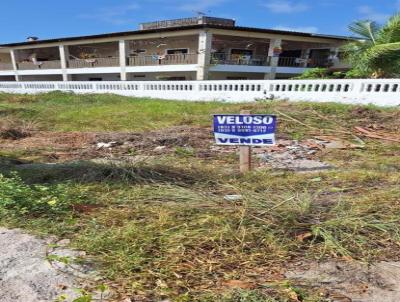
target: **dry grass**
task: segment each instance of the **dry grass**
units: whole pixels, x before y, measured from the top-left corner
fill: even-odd
[[[6,118],[1,120],[0,121],[0,138],[5,139],[17,140],[23,138],[31,136],[32,132],[38,129],[38,123],[33,121],[19,120],[15,118]]]
[[[89,129],[89,125],[82,115],[67,119],[76,110],[75,106],[86,107],[91,114],[89,120],[99,118],[100,108],[107,107],[107,124],[91,124],[91,131],[123,129],[136,133],[120,133],[98,134],[101,139],[133,140],[132,150],[124,151],[123,156],[152,155],[147,160],[133,164],[109,162],[95,163],[82,160],[70,164],[57,159],[51,166],[36,161],[29,165],[14,164],[12,157],[0,163],[4,171],[16,170],[26,182],[50,186],[61,183],[82,191],[79,212],[75,208],[54,219],[49,219],[44,216],[27,219],[3,218],[2,224],[23,227],[41,234],[54,234],[72,239],[73,245],[86,251],[105,277],[105,281],[123,298],[132,297],[140,301],[158,301],[164,299],[175,301],[267,302],[286,301],[326,301],[318,293],[298,288],[286,280],[282,273],[296,261],[318,260],[331,258],[371,262],[381,259],[399,260],[400,225],[400,146],[395,143],[363,138],[365,145],[363,149],[322,150],[317,157],[336,166],[337,170],[300,174],[262,169],[241,177],[237,172],[237,159],[234,153],[217,153],[212,156],[203,156],[209,152],[204,133],[200,131],[199,141],[190,141],[175,127],[183,124],[181,109],[185,106],[185,120],[190,120],[190,127],[197,129],[210,123],[210,114],[216,112],[236,112],[243,107],[261,113],[283,112],[287,116],[279,116],[279,138],[311,138],[317,135],[335,135],[349,141],[354,139],[351,131],[355,125],[392,133],[400,133],[399,110],[332,104],[262,102],[253,104],[234,105],[213,103],[199,104],[152,101],[134,101],[130,99],[113,97],[113,102],[92,96],[80,104],[82,96],[56,96],[66,98],[74,105],[68,105],[66,100],[58,104],[46,95],[31,103],[6,103],[7,110],[14,110],[13,116],[26,120],[40,117],[42,127]],[[175,126],[158,132],[157,139],[166,140],[169,149],[158,154],[152,152],[153,148],[163,142],[156,140],[150,149],[143,146],[150,140],[143,131],[152,123],[151,129]],[[128,103],[133,101],[138,119],[149,124],[137,126],[137,121],[130,124],[117,118]],[[57,113],[46,121],[39,109],[48,104]],[[121,156],[121,149],[95,154],[115,158]],[[224,200],[226,194],[241,194],[242,199],[235,202]],[[17,148],[14,155],[8,150],[7,156],[21,158],[28,157]],[[44,153],[38,145],[30,151]],[[331,132],[323,129],[338,129],[343,132]],[[166,116],[159,113],[167,107]],[[308,126],[299,126],[298,120]]]

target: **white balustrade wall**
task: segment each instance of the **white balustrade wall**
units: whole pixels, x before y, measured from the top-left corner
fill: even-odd
[[[356,79],[346,80],[236,80],[204,81],[157,81],[151,82],[147,81],[85,82],[0,82],[0,92],[31,94],[58,91],[70,92],[82,94],[89,93],[111,93],[128,96],[193,101],[212,101],[247,102],[259,99],[285,99],[293,101],[303,101],[334,102],[354,104],[374,104],[380,106],[395,106],[400,105],[400,79]]]

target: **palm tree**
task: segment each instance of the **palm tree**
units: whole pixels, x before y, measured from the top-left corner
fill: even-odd
[[[349,27],[350,31],[357,35],[357,39],[353,40],[343,47],[344,52],[347,59],[357,73],[364,76],[377,78],[392,77],[396,77],[400,76],[400,13],[397,13],[389,19],[385,25],[381,26],[376,22],[367,20],[354,22]]]

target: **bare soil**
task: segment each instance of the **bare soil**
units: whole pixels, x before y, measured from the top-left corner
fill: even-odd
[[[26,159],[33,159],[48,163],[67,162],[78,160],[101,159],[124,159],[130,161],[135,157],[146,156],[162,156],[182,151],[187,152],[199,158],[217,158],[224,154],[236,154],[239,148],[226,146],[215,146],[211,130],[207,128],[184,126],[179,126],[145,133],[111,132],[107,133],[86,132],[56,132],[34,131],[27,137],[21,137],[17,139],[0,139],[1,150],[11,153],[16,151],[29,152],[30,156]],[[303,171],[323,170],[332,168],[329,164],[318,162],[318,156],[324,148],[345,148],[350,147],[342,142],[336,142],[320,140],[306,140],[298,142],[293,140],[279,139],[276,147],[261,148],[254,148],[254,155],[257,160],[258,167],[263,168],[267,167],[277,169]]]
[[[0,228],[0,302],[52,302],[56,299],[62,296],[66,297],[66,302],[71,301],[79,296],[76,289],[83,288],[82,277],[88,281],[88,271],[86,267],[75,265],[69,265],[56,261],[49,262],[49,256],[53,255],[67,257],[72,261],[75,257],[79,256],[79,252],[70,250],[60,247],[50,250],[49,245],[53,241],[50,239],[46,241],[24,233],[19,230],[11,230]]]
[[[315,288],[320,291],[322,296],[325,296],[333,301],[342,302],[396,302],[400,301],[400,262],[379,262],[372,265],[364,264],[353,261],[328,261],[330,262],[300,264],[291,271],[286,273],[286,277],[293,280],[297,284],[302,284],[305,286]]]

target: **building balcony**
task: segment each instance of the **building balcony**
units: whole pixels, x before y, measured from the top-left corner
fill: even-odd
[[[80,59],[72,59],[68,60],[68,68],[85,68],[106,67],[119,67],[120,65],[119,57],[108,57],[106,58],[100,58]]]
[[[168,65],[178,65],[193,64],[197,64],[197,54],[194,53],[190,54],[179,54],[157,55],[142,55],[128,58],[128,66],[145,66]]]
[[[50,61],[46,61],[28,62],[21,62],[17,63],[18,70],[27,70],[46,69],[59,69],[61,68],[61,64],[60,60],[54,60]]]
[[[231,55],[223,53],[216,53],[212,55],[211,62],[212,65],[235,65],[258,66],[270,66],[271,61],[271,57],[260,55],[261,56],[254,55],[256,56],[243,56]]]

